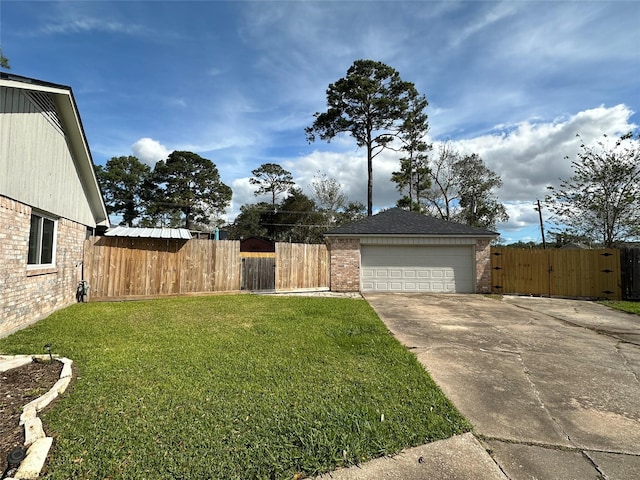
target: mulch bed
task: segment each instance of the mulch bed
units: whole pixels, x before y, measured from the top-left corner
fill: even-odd
[[[48,360],[35,362],[0,373],[0,476],[7,467],[7,454],[14,449],[23,447],[24,441],[24,427],[18,424],[22,413],[22,407],[50,390],[59,378],[63,364],[55,360],[52,364]]]

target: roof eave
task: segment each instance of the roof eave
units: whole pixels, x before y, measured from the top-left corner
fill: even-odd
[[[73,150],[75,158],[78,158],[77,168],[83,184],[85,187],[85,192],[90,203],[92,212],[97,225],[106,226],[110,225],[109,217],[106,208],[101,190],[95,173],[94,164],[88,144],[86,136],[72,90],[70,88],[66,95],[55,95],[61,101],[59,107],[64,124],[70,127],[66,129],[70,142],[70,146]]]

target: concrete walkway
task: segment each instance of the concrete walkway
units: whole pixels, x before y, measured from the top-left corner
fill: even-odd
[[[474,426],[474,434],[505,479],[640,479],[640,317],[616,312],[591,302],[525,297],[507,297],[497,300],[478,295],[366,294],[366,298],[399,341],[411,349],[445,393]],[[333,473],[331,478],[463,478],[471,460],[457,455],[455,439],[449,465],[452,474],[413,476],[398,473],[396,477],[342,476]],[[475,479],[496,478],[483,460],[478,460]]]
[[[392,458],[379,458],[358,466],[344,469],[320,476],[315,480],[496,480],[506,480],[505,476],[480,443],[470,432],[449,439],[435,442],[407,450]]]

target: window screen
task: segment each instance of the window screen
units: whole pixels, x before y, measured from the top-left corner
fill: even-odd
[[[55,245],[55,237],[56,221],[37,214],[32,214],[31,219],[31,226],[29,238],[28,261],[28,265],[50,265],[54,263]]]

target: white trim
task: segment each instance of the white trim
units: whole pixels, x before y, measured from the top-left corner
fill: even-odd
[[[35,209],[32,209],[30,220],[31,223],[31,217],[36,216],[43,220],[46,219],[53,223],[52,254],[52,259],[51,263],[28,263],[28,251],[27,254],[27,269],[28,271],[40,269],[55,268],[57,256],[57,235],[59,218],[50,215]],[[38,257],[41,258],[42,254],[42,247],[43,223],[41,220],[40,224],[38,241]],[[30,225],[29,239],[31,235],[31,227]]]
[[[23,90],[30,90],[49,93],[56,94],[61,94],[68,95],[70,87],[60,85],[59,87],[40,85],[37,81],[31,82],[25,77],[18,80],[9,78],[7,79],[0,79],[0,85],[6,86]]]
[[[442,236],[370,236],[365,237],[360,237],[360,245],[404,245],[409,246],[414,245],[431,245],[435,246],[442,245],[476,245],[477,241],[476,237],[471,238],[467,237],[451,236],[450,237]]]

